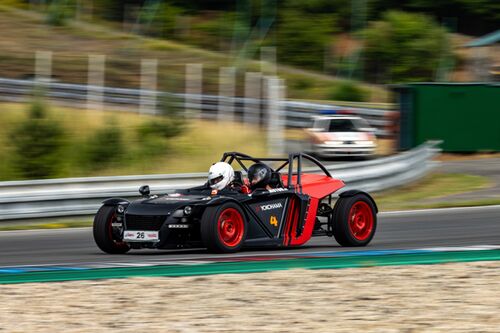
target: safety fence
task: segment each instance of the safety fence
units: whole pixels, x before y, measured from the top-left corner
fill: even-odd
[[[122,197],[131,199],[139,197],[138,189],[141,185],[148,184],[153,194],[167,193],[179,188],[183,188],[203,184],[206,180],[206,173],[193,173],[189,174],[169,174],[126,176],[58,179],[0,182],[0,221],[86,215],[94,214],[99,207],[102,200],[112,197]],[[428,142],[412,150],[392,156],[366,161],[327,165],[327,169],[332,173],[333,177],[341,179],[347,184],[343,190],[358,189],[373,192],[404,185],[425,176],[436,164],[432,158],[440,151],[437,147],[438,142]],[[317,169],[306,169],[306,172],[313,172]]]
[[[268,100],[261,99],[212,95],[172,94],[149,90],[118,88],[62,83],[47,81],[24,80],[0,78],[0,100],[10,102],[24,102],[29,100],[33,95],[36,88],[42,89],[44,95],[51,100],[63,105],[79,108],[86,108],[93,94],[98,94],[107,109],[131,112],[141,112],[141,104],[148,98],[155,104],[167,97],[172,97],[173,104],[191,110],[199,110],[201,118],[208,119],[217,119],[221,108],[229,105],[234,112],[234,121],[249,121],[262,124],[266,122]],[[368,104],[370,107],[354,106],[349,106],[349,103],[331,104],[324,102],[316,102],[289,100],[282,100],[277,103],[284,118],[285,126],[289,128],[306,128],[312,125],[312,116],[327,112],[333,112],[363,116],[376,131],[376,135],[384,137],[390,135],[391,120],[394,113],[392,104]]]

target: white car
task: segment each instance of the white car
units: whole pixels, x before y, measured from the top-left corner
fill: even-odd
[[[305,130],[308,134],[310,142],[310,151],[316,155],[321,157],[370,156],[375,154],[376,146],[376,139],[374,133],[375,129],[371,128],[367,121],[360,117],[356,116],[350,116],[336,115],[334,116],[318,116],[313,118],[313,127]]]

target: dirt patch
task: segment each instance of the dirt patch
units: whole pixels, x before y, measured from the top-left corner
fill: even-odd
[[[153,329],[164,332],[253,332],[257,331],[294,332],[497,332],[500,325],[500,262],[484,262],[421,266],[383,267],[315,271],[297,270],[241,275],[224,275],[172,278],[135,278],[131,279],[12,285],[0,285],[0,332],[50,332],[59,331],[72,332],[109,331],[134,332]]]

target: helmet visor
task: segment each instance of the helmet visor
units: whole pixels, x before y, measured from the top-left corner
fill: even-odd
[[[266,175],[267,172],[265,168],[260,168],[254,173],[252,178],[251,180],[251,184],[254,185],[263,180]]]
[[[215,178],[211,179],[209,179],[209,185],[214,185],[220,182],[224,179],[224,176],[222,175]]]

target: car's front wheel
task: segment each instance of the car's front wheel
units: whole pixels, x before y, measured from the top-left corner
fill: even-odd
[[[343,197],[339,198],[333,213],[333,234],[338,243],[343,246],[366,246],[372,239],[375,233],[377,224],[376,208],[370,198],[363,194],[359,194],[349,197]]]
[[[220,206],[208,207],[204,213],[201,222],[201,235],[203,242],[208,249],[213,252],[224,253],[236,252],[241,249],[245,240],[247,231],[247,223],[244,214],[239,205],[232,203],[226,203]]]
[[[110,254],[122,254],[127,252],[131,249],[126,243],[118,239],[117,238],[114,233],[112,224],[116,218],[115,207],[105,205],[100,208],[97,213],[94,219],[93,228],[93,233],[94,239],[98,247],[103,251]]]

